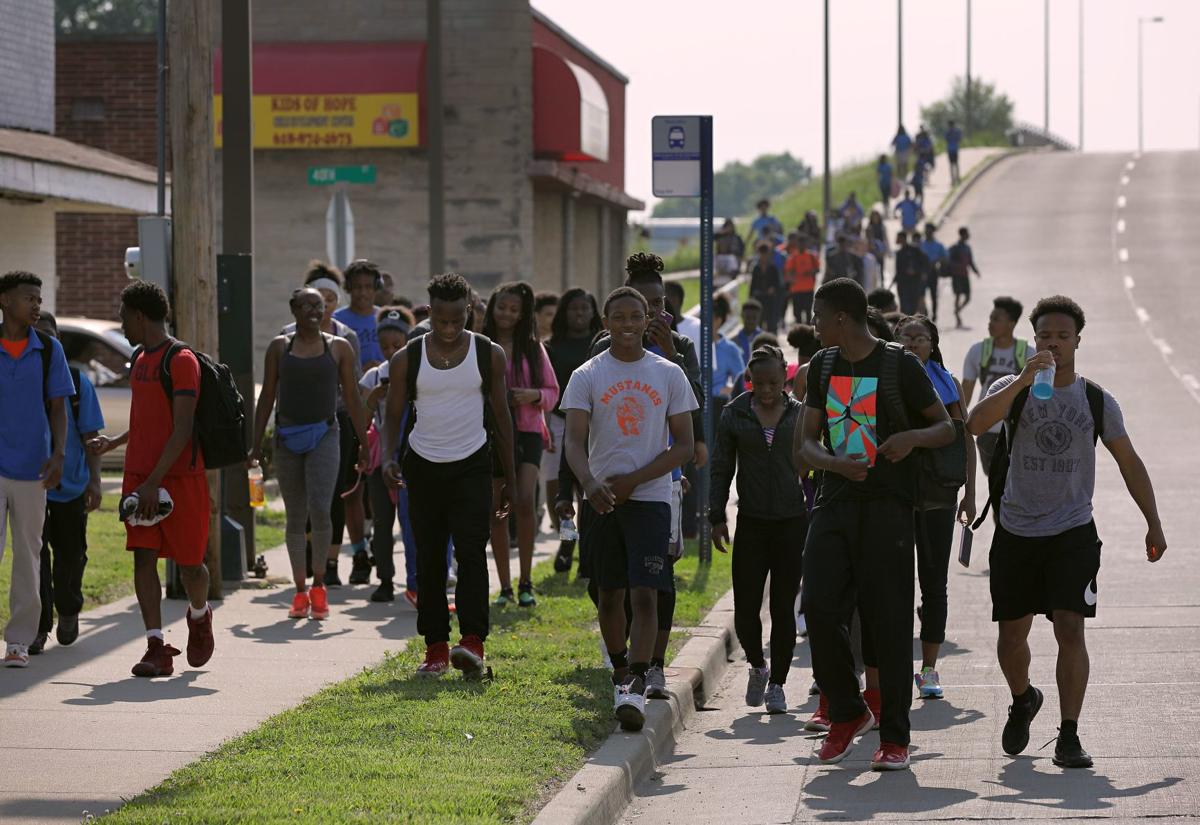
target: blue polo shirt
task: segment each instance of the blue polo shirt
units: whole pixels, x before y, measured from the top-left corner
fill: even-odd
[[[947,130],[943,136],[947,146],[947,150],[952,153],[958,152],[963,136],[961,129],[956,126]]]
[[[919,245],[921,250],[929,259],[932,264],[935,264],[947,257],[947,251],[944,245],[936,240],[931,240],[927,239],[921,241]]]
[[[63,348],[57,340],[50,339],[51,346],[48,391],[43,391],[42,339],[30,329],[29,341],[20,357],[14,360],[5,349],[0,348],[0,477],[22,481],[34,481],[39,479],[42,466],[51,454],[51,434],[45,406],[46,399],[67,398],[75,393]]]
[[[364,366],[370,362],[381,362],[385,360],[378,341],[377,323],[376,318],[377,308],[367,315],[360,315],[347,306],[336,311],[333,317],[352,329],[358,337],[360,353],[360,363]]]
[[[712,389],[712,398],[720,397],[722,389],[731,384],[735,389],[740,386],[745,369],[745,363],[740,346],[720,336],[714,343],[713,347],[715,355],[713,359],[713,369],[714,377]]]
[[[81,434],[104,430],[105,424],[94,386],[85,374],[80,373],[78,422],[69,408],[63,476],[59,488],[47,491],[47,497],[51,502],[71,502],[82,495],[90,479],[90,472]]]

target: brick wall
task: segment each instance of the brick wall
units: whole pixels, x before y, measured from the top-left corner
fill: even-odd
[[[54,50],[54,6],[52,0],[0,0],[0,127],[18,128],[50,133],[54,131],[54,93],[55,79]]]
[[[60,212],[55,217],[58,283],[57,312],[65,316],[80,316],[116,320],[120,290],[128,283],[124,267],[124,249],[138,244],[136,215]]]
[[[130,38],[61,38],[57,41],[56,58],[55,128],[57,136],[156,166],[156,44],[152,38],[134,37]]]

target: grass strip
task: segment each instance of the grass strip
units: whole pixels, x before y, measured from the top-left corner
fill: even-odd
[[[456,676],[430,682],[412,677],[423,651],[420,642],[349,679],[322,690],[301,705],[274,717],[137,797],[106,819],[115,823],[328,822],[499,823],[526,822],[614,728],[611,716],[612,693],[608,673],[600,664],[594,608],[581,581],[553,573],[549,561],[534,569],[539,605],[530,611],[514,607],[492,611],[493,628],[486,646],[496,679],[489,683],[467,683]],[[677,627],[695,624],[730,586],[730,557],[717,553],[711,566],[698,565],[693,541],[688,556],[677,564]],[[687,633],[677,630],[676,647]]]

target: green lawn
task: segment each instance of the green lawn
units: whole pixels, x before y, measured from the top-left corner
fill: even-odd
[[[88,524],[88,562],[84,576],[83,589],[86,610],[105,604],[133,593],[132,562],[125,548],[125,530],[116,513],[118,501],[117,495],[105,495],[100,510],[89,515]],[[256,512],[256,542],[260,552],[283,543],[283,513],[261,510]],[[9,615],[9,588],[11,577],[11,546],[9,546],[0,567],[0,627],[7,623]],[[160,576],[164,572],[160,563]]]
[[[114,823],[327,822],[495,823],[528,822],[542,802],[579,768],[585,755],[613,730],[611,681],[600,664],[594,610],[582,583],[553,573],[548,561],[534,570],[540,600],[536,609],[494,611],[488,654],[497,676],[492,683],[467,683],[455,676],[432,683],[412,677],[422,652],[420,644],[323,691],[168,778],[109,817]],[[693,542],[689,556],[676,566],[678,594],[676,625],[695,624],[730,586],[730,557],[716,553],[712,566],[698,566]]]

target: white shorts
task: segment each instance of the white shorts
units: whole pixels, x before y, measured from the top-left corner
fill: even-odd
[[[559,473],[565,434],[565,418],[551,412],[546,417],[550,440],[550,448],[543,449],[540,465],[539,479],[543,483],[550,481],[557,481]]]

